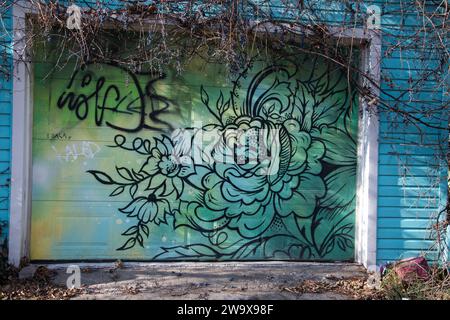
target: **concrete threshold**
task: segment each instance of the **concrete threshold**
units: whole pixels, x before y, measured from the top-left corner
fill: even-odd
[[[225,268],[244,268],[248,267],[255,268],[265,268],[269,267],[280,268],[317,268],[321,269],[327,267],[332,268],[340,268],[338,267],[364,269],[364,268],[361,264],[349,262],[316,262],[294,261],[230,261],[224,262],[220,261],[214,262],[180,262],[176,261],[160,262],[133,262],[121,261],[123,268],[163,268],[167,267],[174,268],[186,268],[199,269],[212,267]],[[58,262],[44,262],[46,263],[34,262],[30,263],[31,265],[40,266],[44,266],[51,270],[66,269],[70,266],[75,265],[79,266],[80,268],[103,269],[108,269],[117,267],[118,262],[76,262],[78,261],[60,263]]]
[[[323,293],[311,294],[287,292],[284,288],[298,286],[303,280],[324,281],[335,281],[347,279],[365,279],[367,275],[366,269],[357,263],[303,262],[269,261],[265,262],[126,262],[122,264],[114,263],[56,263],[38,264],[55,271],[54,284],[65,285],[70,274],[66,273],[66,269],[71,265],[79,265],[81,272],[81,282],[84,293],[78,299],[251,299],[347,299],[348,297],[335,293]]]

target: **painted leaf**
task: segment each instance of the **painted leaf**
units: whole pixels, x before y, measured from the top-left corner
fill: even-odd
[[[148,238],[149,235],[149,227],[147,226],[148,225],[142,224],[140,225],[141,229]]]
[[[122,235],[127,236],[133,235],[137,233],[138,231],[138,227],[136,226],[132,226],[122,233]]]
[[[125,187],[124,186],[120,186],[118,187],[109,195],[110,197],[119,195],[124,191]]]
[[[210,246],[202,244],[194,244],[192,245],[178,246],[167,248],[162,248],[163,252],[153,258],[159,258],[169,260],[171,259],[176,260],[190,260],[195,259],[193,260],[204,258],[202,259],[209,258],[214,258],[214,259],[218,258],[222,255]]]
[[[126,250],[130,249],[134,247],[136,243],[136,239],[135,238],[131,238],[129,239],[119,248],[116,250],[123,251],[121,250]]]
[[[324,160],[329,163],[340,166],[345,165],[351,166],[356,166],[356,146],[353,140],[348,136],[346,132],[335,127],[324,127],[320,132],[320,136],[318,137],[325,145],[325,153]]]
[[[323,207],[331,208],[342,207],[352,202],[355,196],[356,174],[356,170],[355,166],[345,166],[337,169],[333,171],[325,177],[325,181],[327,190],[327,193],[324,199],[320,202]]]
[[[130,195],[133,199],[136,193],[138,188],[138,184],[133,184],[130,188],[129,190],[130,194]]]
[[[93,175],[97,181],[98,181],[103,184],[109,184],[107,185],[113,184],[115,183],[110,176],[103,172],[94,170],[88,170],[87,172]]]
[[[124,167],[117,168],[116,166],[116,169],[119,175],[126,180],[130,181],[134,181],[132,174],[129,169],[128,169]]]

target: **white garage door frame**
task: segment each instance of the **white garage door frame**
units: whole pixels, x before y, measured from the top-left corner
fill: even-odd
[[[362,87],[368,89],[371,94],[370,102],[364,97],[359,98],[358,165],[355,241],[355,261],[374,271],[376,267],[377,210],[378,176],[378,147],[379,121],[376,107],[379,94],[381,50],[381,36],[378,30],[358,28],[328,28],[331,35],[341,44],[351,44],[360,48],[360,63],[367,76],[361,80]],[[31,64],[26,54],[26,15],[32,12],[24,4],[20,2],[13,7],[14,51],[14,63],[11,166],[9,254],[9,261],[14,265],[19,265],[22,258],[29,258],[29,251],[31,212],[32,160],[31,155],[33,107],[32,101]],[[262,28],[275,31],[278,27],[265,24]],[[308,33],[304,29],[298,31]]]

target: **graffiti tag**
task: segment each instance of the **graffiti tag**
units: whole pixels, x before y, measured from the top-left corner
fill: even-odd
[[[136,75],[152,76],[148,73],[136,74],[127,69],[112,65],[105,64],[101,67],[108,67],[120,70],[132,80],[130,85],[124,86],[109,82],[104,75],[96,77],[91,68],[85,67],[74,72],[66,88],[57,99],[57,108],[62,109],[67,108],[74,113],[79,120],[85,120],[92,112],[96,127],[105,125],[113,129],[126,132],[137,132],[143,129],[162,131],[164,129],[173,129],[169,122],[163,119],[163,115],[169,113],[169,107],[173,102],[157,93],[153,87],[153,83],[164,78],[165,74],[152,77],[142,87]]]
[[[73,162],[80,158],[93,159],[100,150],[100,146],[93,142],[87,141],[83,141],[78,143],[73,143],[66,145],[63,152],[59,152],[57,148],[52,144],[52,148],[56,154],[57,158],[58,158],[67,162]]]

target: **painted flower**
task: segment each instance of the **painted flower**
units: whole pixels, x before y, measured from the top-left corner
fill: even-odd
[[[158,225],[161,223],[166,223],[166,215],[170,213],[170,205],[168,201],[164,198],[156,197],[153,193],[146,197],[138,197],[136,198],[123,208],[119,209],[123,213],[127,214],[128,217],[136,217],[144,223],[152,222]]]
[[[166,223],[167,214],[173,215],[174,229],[184,225],[198,232],[192,244],[164,248],[164,256],[169,258],[206,257],[278,257],[281,253],[287,258],[304,259],[327,256],[337,246],[344,251],[351,246],[353,213],[355,196],[356,142],[352,137],[356,136],[357,122],[353,120],[356,109],[349,108],[348,87],[341,74],[322,67],[321,69],[315,59],[313,64],[298,65],[294,69],[276,65],[261,69],[251,78],[241,76],[242,83],[236,84],[227,100],[221,92],[213,104],[207,91],[201,88],[201,100],[209,112],[207,125],[193,129],[195,136],[183,135],[183,129],[169,137],[155,138],[155,144],[145,149],[149,154],[139,173],[139,183],[145,181],[139,191],[150,192],[149,196],[136,197],[120,211],[139,220],[138,228],[147,222]],[[137,243],[142,244],[142,236],[132,236],[120,250],[131,248]],[[201,134],[210,136],[202,144],[194,145]],[[191,155],[196,159],[199,154],[203,163],[193,162]],[[110,183],[111,179],[100,176],[105,182]],[[241,92],[241,88],[247,88],[246,94]],[[123,235],[133,235],[127,230]],[[205,236],[205,241],[195,242]],[[148,236],[148,228],[142,231]]]
[[[149,182],[147,190],[157,191],[160,192],[163,197],[174,195],[179,198],[183,191],[184,185],[183,178],[195,173],[195,169],[191,158],[175,147],[171,139],[164,135],[162,140],[155,137],[156,145],[151,151],[151,155],[147,159],[140,171],[140,172],[150,176]],[[190,144],[190,141],[185,142]]]
[[[289,117],[292,112],[292,104],[294,97],[292,84],[289,79],[292,75],[292,71],[284,66],[275,65],[264,69],[254,78],[249,87],[246,100],[243,104],[243,111],[240,115],[245,115],[253,117],[261,117],[275,123],[281,123]]]

